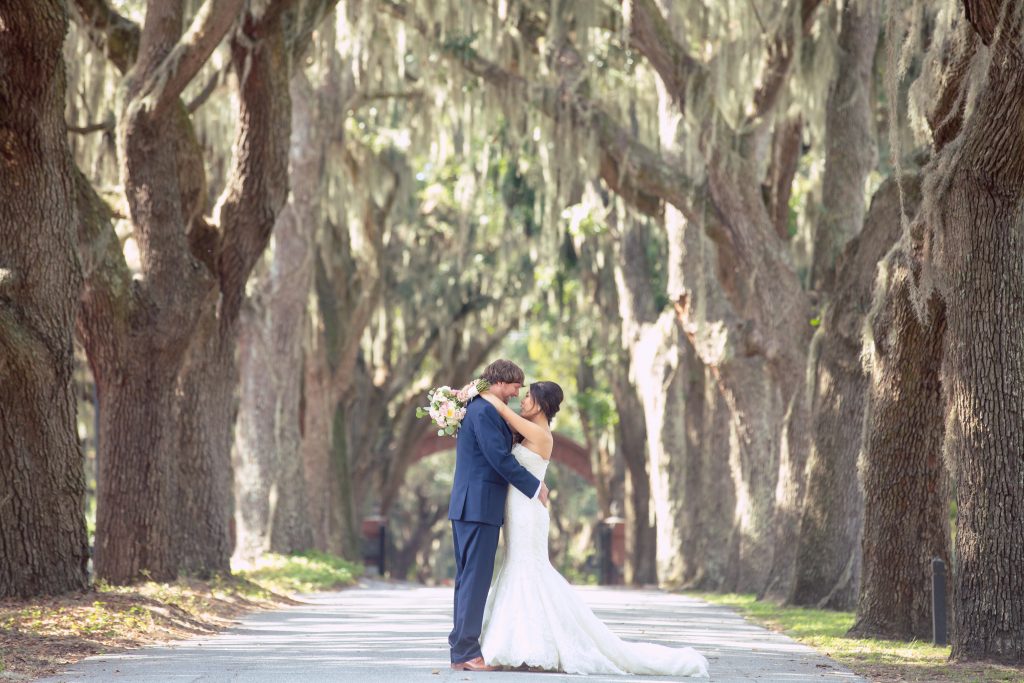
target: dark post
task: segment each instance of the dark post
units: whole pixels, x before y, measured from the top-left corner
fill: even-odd
[[[932,558],[932,604],[933,626],[933,640],[934,644],[943,646],[947,645],[947,631],[945,581],[946,572],[943,560],[939,558]]]
[[[611,585],[614,581],[614,568],[612,562],[612,528],[607,524],[602,521],[598,526],[599,571],[599,583],[602,585]]]
[[[376,564],[380,577],[384,576],[386,565],[386,533],[387,519],[379,514],[363,517],[361,529],[361,556],[364,564],[368,569]]]

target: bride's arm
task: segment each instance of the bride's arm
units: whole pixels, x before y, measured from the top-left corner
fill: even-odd
[[[551,433],[541,426],[521,416],[494,395],[486,391],[479,395],[497,409],[499,414],[510,426],[513,430],[520,434],[526,439],[536,444],[544,444],[552,439]]]

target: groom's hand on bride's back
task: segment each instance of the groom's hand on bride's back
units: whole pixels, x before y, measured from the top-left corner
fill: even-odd
[[[546,484],[542,482],[540,490],[537,497],[540,502],[547,508],[549,501],[549,490]]]

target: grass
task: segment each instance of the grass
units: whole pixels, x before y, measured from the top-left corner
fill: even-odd
[[[362,566],[328,554],[313,551],[306,553],[288,556],[272,554],[264,555],[254,566],[238,573],[243,577],[267,589],[284,593],[305,593],[342,588],[353,584],[363,571]]]
[[[207,580],[182,579],[172,583],[145,582],[130,586],[110,586],[100,582],[91,591],[28,600],[0,599],[0,680],[24,680],[55,671],[84,657],[100,653],[109,653],[157,642],[217,632],[231,625],[241,615],[259,609],[270,609],[296,603],[292,593],[336,589],[354,584],[363,569],[358,565],[320,552],[292,556],[270,555],[251,569]]]
[[[758,600],[752,595],[701,593],[689,593],[709,602],[730,607],[751,620],[775,631],[779,631],[810,646],[873,681],[969,682],[982,681],[1007,681],[1024,682],[1024,669],[985,663],[962,664],[949,662],[950,648],[919,641],[909,642],[847,637],[846,633],[854,622],[854,613],[795,607],[782,607]]]

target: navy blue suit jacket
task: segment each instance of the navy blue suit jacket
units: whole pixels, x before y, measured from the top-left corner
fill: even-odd
[[[541,483],[511,455],[512,432],[495,407],[483,399],[477,398],[470,402],[457,435],[455,474],[449,508],[449,519],[499,526],[503,524],[508,485],[514,486],[530,499],[535,495]]]

